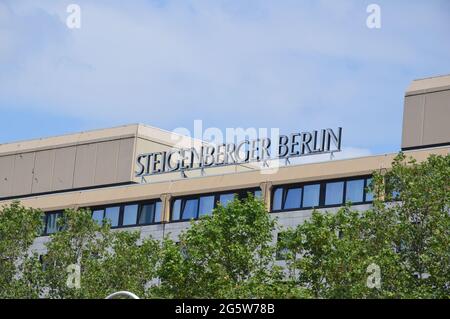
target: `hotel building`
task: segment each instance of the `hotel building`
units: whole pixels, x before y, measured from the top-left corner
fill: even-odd
[[[347,201],[351,201],[355,208],[363,210],[371,205],[372,195],[366,190],[374,170],[388,170],[396,153],[346,159],[331,159],[315,163],[283,165],[269,173],[259,165],[244,161],[233,165],[211,166],[200,169],[184,170],[175,169],[153,174],[145,164],[148,154],[161,154],[185,147],[207,147],[207,143],[178,135],[156,128],[138,124],[124,126],[0,145],[0,206],[19,200],[24,206],[42,209],[46,213],[44,234],[35,241],[34,248],[43,252],[49,234],[57,231],[56,220],[66,208],[90,208],[94,219],[100,222],[105,218],[109,219],[113,227],[119,229],[140,229],[142,236],[150,235],[157,239],[167,235],[176,239],[180,232],[189,226],[189,221],[210,213],[219,202],[225,204],[236,195],[243,198],[250,192],[263,199],[269,213],[278,218],[279,224],[285,227],[294,227],[309,217],[314,207],[320,210],[335,210]],[[402,151],[420,161],[424,160],[431,154],[448,154],[450,150],[450,76],[442,76],[413,81],[407,89],[404,102]],[[153,166],[154,171],[158,172],[157,166]]]

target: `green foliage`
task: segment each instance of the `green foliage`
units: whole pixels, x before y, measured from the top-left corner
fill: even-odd
[[[315,297],[322,298],[448,298],[450,294],[450,210],[450,156],[430,156],[427,161],[420,163],[406,157],[401,152],[395,159],[391,170],[384,175],[379,172],[374,173],[372,189],[376,195],[372,208],[362,212],[355,211],[349,206],[343,207],[335,213],[325,213],[313,212],[311,219],[300,225],[296,229],[287,231],[281,246],[288,249],[288,265],[290,279],[300,286],[308,287]],[[371,288],[367,287],[367,267],[372,263],[379,265],[381,272],[381,288]]]
[[[0,298],[32,298],[38,296],[38,291],[33,288],[33,284],[28,281],[34,278],[26,278],[22,275],[17,275],[23,272],[29,265],[24,261],[28,254],[28,250],[36,237],[41,233],[42,227],[42,212],[38,210],[26,208],[22,206],[17,202],[13,202],[10,206],[4,206],[0,212]]]
[[[180,235],[178,245],[169,239],[164,240],[162,260],[160,271],[161,285],[158,290],[162,296],[181,298],[240,298],[263,297],[273,291],[276,284],[276,279],[281,279],[280,269],[274,265],[274,245],[272,245],[272,233],[275,229],[275,222],[267,213],[263,202],[250,195],[248,199],[244,201],[235,200],[224,207],[220,205],[214,210],[212,215],[203,217],[199,222],[192,222],[191,227]]]
[[[392,234],[392,241],[398,251],[400,266],[407,275],[407,280],[401,284],[402,296],[414,298],[420,297],[427,298],[448,298],[450,294],[450,155],[444,156],[431,155],[426,162],[419,163],[401,153],[394,160],[392,169],[386,176],[386,187],[388,196],[394,192],[398,195],[399,202],[394,205],[378,205],[380,214],[391,216],[393,222],[386,226],[387,230]]]
[[[158,244],[149,237],[141,241],[139,232],[130,232],[126,231],[120,232],[110,230],[110,225],[105,221],[104,225],[99,225],[92,219],[89,210],[66,210],[60,222],[62,230],[52,235],[50,240],[47,244],[47,251],[42,269],[43,285],[49,297],[54,298],[103,298],[111,293],[121,290],[128,290],[145,297],[147,284],[155,276],[155,265],[157,260]],[[70,265],[79,265],[81,272],[80,288],[76,289],[67,285],[68,272],[67,267]]]

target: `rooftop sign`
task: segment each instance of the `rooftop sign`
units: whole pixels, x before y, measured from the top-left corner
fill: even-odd
[[[335,130],[328,128],[309,132],[295,133],[288,135],[280,135],[278,139],[274,140],[270,138],[260,138],[252,140],[246,140],[238,144],[234,143],[229,143],[217,145],[210,145],[206,144],[198,148],[174,148],[170,150],[143,154],[139,154],[136,159],[136,177],[142,177],[152,175],[179,171],[183,171],[228,165],[244,164],[254,162],[267,162],[268,160],[285,159],[310,155],[336,152],[341,150],[342,127],[340,127]]]

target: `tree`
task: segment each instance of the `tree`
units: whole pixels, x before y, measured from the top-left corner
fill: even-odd
[[[27,269],[31,266],[26,261],[31,246],[35,238],[41,233],[42,227],[42,219],[43,213],[39,210],[23,207],[17,202],[13,202],[11,205],[3,207],[0,213],[0,298],[30,298],[37,297],[39,293],[32,276],[28,276]]]
[[[114,233],[110,248],[102,261],[97,264],[98,272],[93,272],[86,279],[87,285],[96,285],[102,294],[97,294],[97,298],[118,291],[130,291],[142,298],[149,298],[156,297],[151,289],[153,285],[157,284],[156,273],[159,260],[159,242],[150,238],[141,239],[140,232],[134,231],[119,231]],[[96,275],[100,272],[101,276]]]
[[[41,286],[49,298],[104,298],[111,293],[121,290],[128,290],[142,297],[147,293],[148,284],[155,276],[158,243],[150,238],[140,240],[140,232],[118,231],[111,231],[109,223],[105,220],[102,225],[97,224],[91,217],[90,210],[66,210],[59,222],[61,230],[52,235],[50,241],[46,244],[47,252],[44,258],[44,264],[41,268],[42,280]],[[75,270],[78,266],[80,271],[79,280],[79,285],[77,285]]]
[[[392,169],[385,177],[387,201],[396,200],[396,205],[377,205],[380,214],[394,217],[395,222],[391,226],[393,236],[392,239],[398,253],[400,265],[405,271],[407,276],[401,287],[403,296],[411,298],[448,298],[450,294],[450,155],[443,156],[431,155],[426,161],[419,163],[412,158],[408,158],[401,152],[395,159]],[[381,180],[380,176],[376,177]]]
[[[393,161],[392,169],[385,174],[375,171],[371,189],[375,196],[373,207],[363,212],[358,211],[346,206],[333,213],[313,212],[311,219],[300,225],[296,229],[287,231],[281,246],[288,249],[287,260],[291,280],[297,285],[310,289],[314,297],[323,298],[449,298],[450,266],[450,217],[449,213],[450,201],[450,156],[430,156],[427,161],[419,163],[401,153]],[[373,274],[367,271],[372,264],[380,270],[380,285],[377,287],[366,284]]]
[[[162,258],[159,273],[161,284],[158,290],[160,295],[164,297],[187,298],[247,298],[273,296],[282,292],[279,288],[279,282],[282,278],[280,268],[275,265],[274,261],[275,246],[273,242],[273,233],[276,229],[276,222],[267,212],[263,202],[249,194],[248,198],[242,201],[236,199],[225,206],[219,205],[210,216],[206,216],[196,222],[191,222],[191,227],[180,235],[178,243],[166,238],[162,245]]]

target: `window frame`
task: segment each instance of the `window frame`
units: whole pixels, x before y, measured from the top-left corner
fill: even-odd
[[[357,203],[355,204],[361,203],[365,203],[366,201],[366,187],[367,179],[369,178],[358,178],[354,179],[348,179],[345,181],[344,190],[344,203],[349,202],[353,203],[351,204]],[[347,201],[347,191],[348,187],[347,183],[353,181],[357,181],[359,180],[363,180],[362,199],[362,201],[353,202],[351,201]]]
[[[205,216],[210,216],[205,214],[200,217],[200,198],[205,197],[214,196],[214,205],[213,210],[217,208],[220,201],[220,196],[225,194],[234,193],[240,200],[246,197],[248,192],[255,194],[256,191],[261,191],[260,186],[251,188],[228,190],[217,192],[210,192],[197,194],[193,195],[177,196],[172,198],[170,202],[170,214],[169,223],[186,222],[192,220],[198,220]],[[197,200],[197,210],[195,218],[183,219],[183,213],[184,203],[188,200]],[[175,220],[173,219],[174,211],[174,205],[177,200],[181,200],[180,207],[180,214],[179,212],[180,219]]]
[[[59,228],[58,230],[58,225],[56,225],[57,229],[55,232],[49,233],[48,232],[48,216],[51,215],[57,215],[56,219],[56,223],[57,223],[59,218],[63,215],[63,211],[61,210],[58,210],[54,211],[44,212],[44,224],[43,231],[41,236],[49,236],[56,233],[57,232],[61,230]]]
[[[317,209],[328,208],[341,207],[346,204],[347,182],[355,180],[364,180],[363,193],[363,202],[353,202],[350,204],[355,205],[369,204],[374,201],[365,199],[367,195],[368,179],[374,177],[370,174],[366,174],[364,175],[359,175],[355,176],[311,181],[277,185],[273,185],[270,196],[271,198],[270,213],[275,213],[297,211]],[[335,204],[325,205],[326,185],[328,183],[332,183],[334,182],[343,182],[343,191],[342,202],[339,204]],[[315,185],[319,183],[319,201],[318,206],[312,207],[303,207],[304,186]],[[284,209],[285,201],[288,189],[301,187],[302,200],[300,208]],[[275,193],[280,187],[282,190],[281,198],[282,196],[281,209],[274,210],[273,207]]]
[[[113,203],[106,205],[102,205],[87,207],[85,207],[91,211],[91,218],[94,211],[99,210],[103,210],[103,221],[105,218],[106,208],[119,206],[119,215],[118,226],[111,226],[111,229],[118,229],[123,228],[138,227],[152,225],[157,225],[163,223],[163,212],[161,211],[161,221],[155,223],[156,211],[156,203],[162,201],[158,198],[153,199],[148,199],[139,201],[135,201],[120,203]],[[138,210],[135,223],[136,224],[124,225],[123,224],[125,210],[125,206],[129,206],[131,205],[138,205]],[[155,211],[153,215],[153,222],[140,224],[139,221],[141,214],[143,205],[153,204],[155,207]],[[161,205],[161,209],[162,211],[162,203]]]

